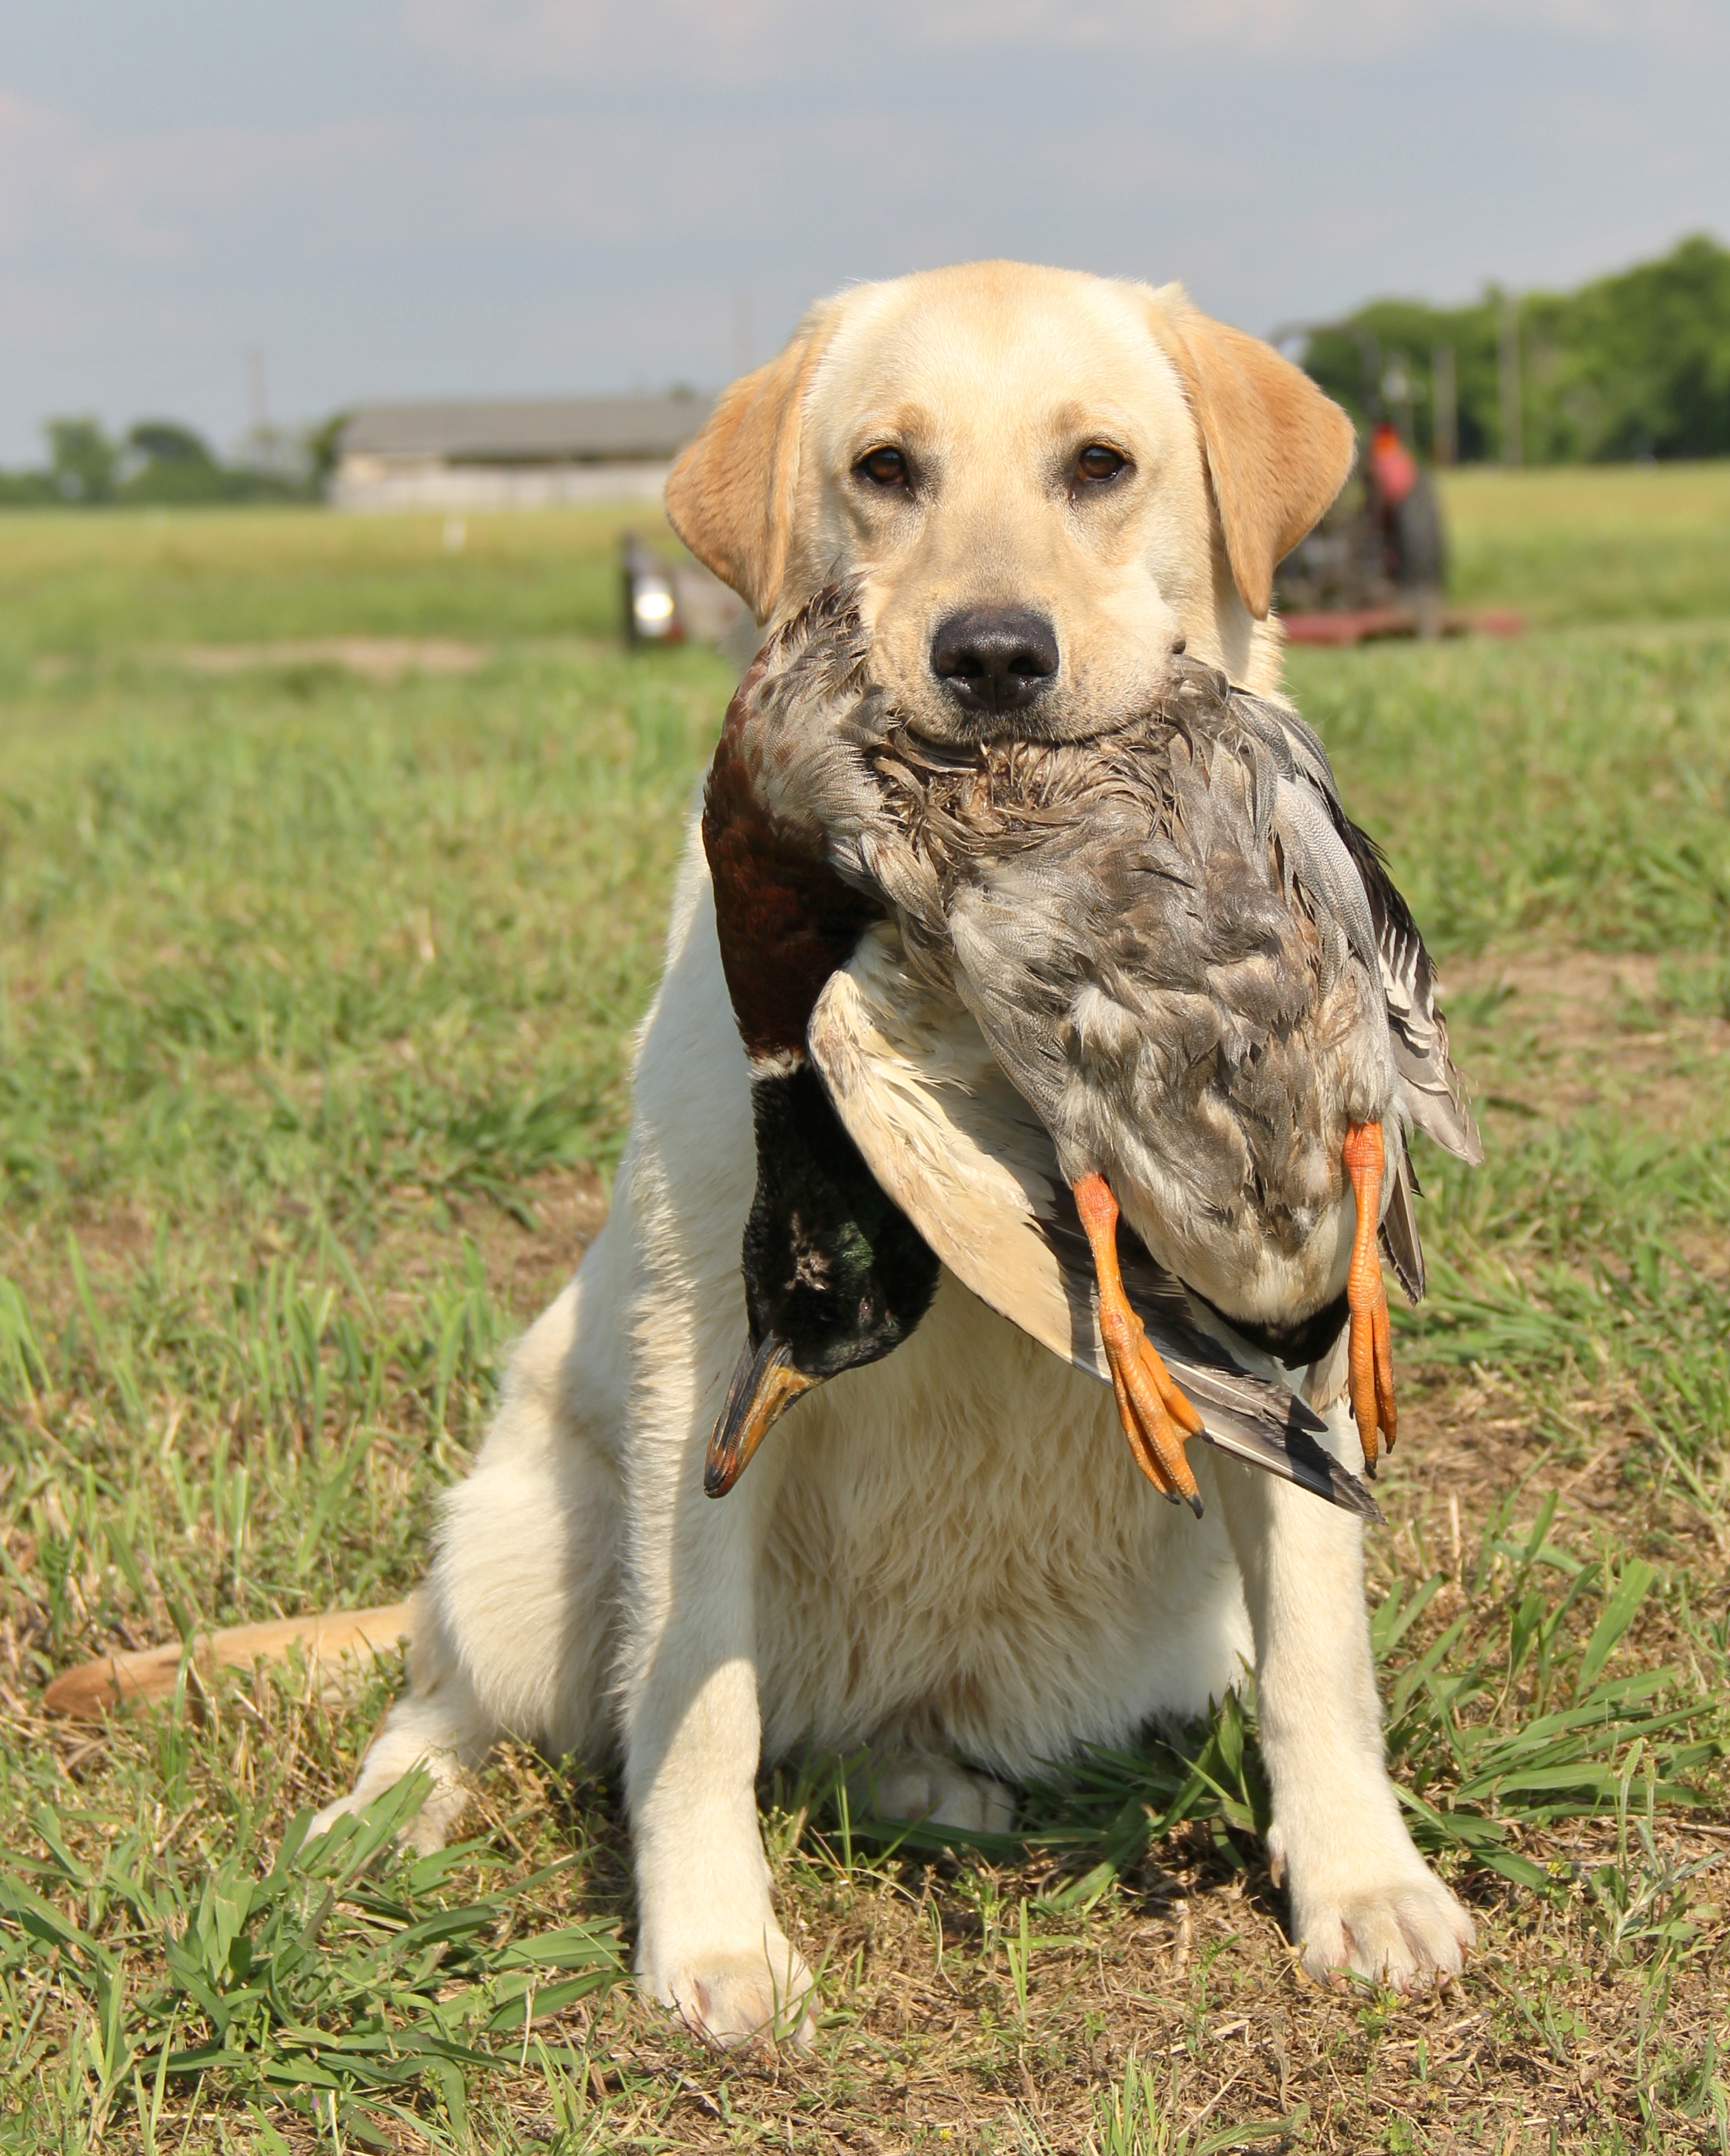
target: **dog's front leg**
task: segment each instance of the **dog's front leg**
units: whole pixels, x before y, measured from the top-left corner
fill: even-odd
[[[1243,1577],[1255,1645],[1260,1732],[1274,1802],[1268,1848],[1276,1879],[1283,1874],[1290,1892],[1293,1934],[1312,1975],[1346,1968],[1404,1989],[1456,1973],[1475,1936],[1471,1918],[1425,1863],[1410,1839],[1387,1771],[1364,1599],[1361,1523],[1353,1517],[1272,1477],[1222,1461],[1218,1471],[1222,1510]],[[1342,1458],[1358,1445],[1343,1408],[1336,1410]]]
[[[671,1512],[669,1532],[641,1537],[636,1554],[636,1623],[624,1698],[627,1798],[632,1820],[639,1914],[638,1973],[644,1987],[713,2042],[733,2046],[761,2036],[804,2041],[812,2031],[812,1977],[774,1917],[755,1794],[761,1741],[756,1661],[756,1584],[767,1526],[780,1479],[776,1448],[767,1446],[736,1489],[719,1502],[701,1494],[701,1448],[684,1460],[673,1490],[655,1493]]]

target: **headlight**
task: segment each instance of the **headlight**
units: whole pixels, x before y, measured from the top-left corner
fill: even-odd
[[[625,634],[628,643],[682,641],[686,629],[680,615],[675,573],[667,562],[633,534],[626,533],[623,538],[622,557]]]
[[[644,578],[636,580],[632,594],[632,612],[638,634],[647,637],[661,637],[666,634],[675,611],[674,597],[669,583],[658,579]]]

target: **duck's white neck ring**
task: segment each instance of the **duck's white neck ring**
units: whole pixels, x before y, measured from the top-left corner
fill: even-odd
[[[805,1066],[808,1060],[803,1047],[775,1050],[747,1056],[748,1068],[752,1081],[781,1080],[793,1076]]]

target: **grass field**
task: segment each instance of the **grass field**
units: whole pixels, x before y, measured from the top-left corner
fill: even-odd
[[[43,1713],[44,1681],[84,1656],[215,1623],[393,1599],[414,1583],[433,1502],[479,1441],[509,1338],[557,1287],[598,1223],[627,1116],[626,1043],[652,986],[684,806],[725,703],[726,670],[701,652],[624,656],[612,643],[613,518],[470,518],[455,552],[440,520],[341,520],[311,512],[0,517],[0,2147],[25,2150],[983,2150],[1188,2156],[1232,2148],[1527,2152],[1730,2149],[1726,1880],[1730,1416],[1730,471],[1462,475],[1450,485],[1461,592],[1522,607],[1537,628],[1522,642],[1298,654],[1292,678],[1445,962],[1457,1052],[1476,1081],[1491,1157],[1475,1176],[1425,1159],[1433,1296],[1399,1326],[1403,1426],[1370,1561],[1393,1753],[1417,1831],[1479,1916],[1481,1947],[1462,1984],[1420,2002],[1301,1980],[1254,1831],[1264,1804],[1250,1712],[1027,1793],[1024,1840],[949,1851],[884,1845],[835,1804],[824,1762],[763,1787],[782,1902],[823,1980],[827,2018],[809,2056],[715,2060],[632,1994],[627,1845],[611,1787],[520,1751],[485,1776],[470,1842],[435,1861],[391,1858],[392,1811],[301,1857],[295,1820],[347,1777],[394,1678],[327,1710],[292,1669],[190,1689],[182,1712],[71,1727]]]
[[[1533,623],[1553,625],[1722,618],[1730,598],[1730,464],[1693,466],[1559,468],[1515,474],[1480,465],[1443,475],[1443,497],[1452,533],[1454,591],[1466,603],[1499,603],[1522,608]]]

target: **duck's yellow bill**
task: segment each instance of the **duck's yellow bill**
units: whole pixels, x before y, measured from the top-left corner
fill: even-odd
[[[769,1430],[794,1401],[820,1382],[794,1368],[788,1344],[771,1332],[754,1351],[747,1342],[732,1379],[725,1404],[710,1439],[706,1464],[705,1490],[711,1497],[722,1497],[733,1487]]]

